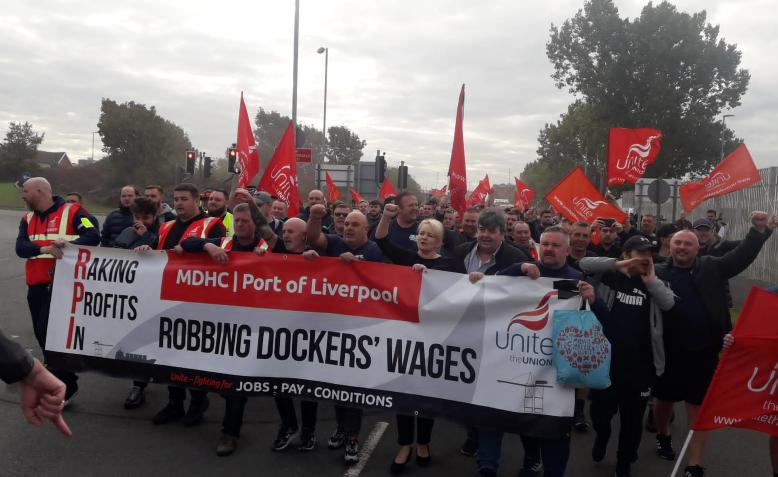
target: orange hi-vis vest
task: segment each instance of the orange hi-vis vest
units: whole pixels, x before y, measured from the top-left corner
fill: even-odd
[[[179,240],[179,244],[184,240],[191,237],[207,238],[208,235],[213,227],[220,222],[220,218],[206,217],[192,222],[186,229]],[[161,224],[159,232],[159,241],[157,246],[157,250],[163,250],[166,238],[176,222],[175,219]]]
[[[220,247],[226,251],[231,251],[233,246],[234,240],[234,234],[233,236],[227,237],[222,238],[221,242]],[[255,249],[259,249],[264,250],[269,253],[271,252],[268,245],[264,239],[260,239]]]
[[[49,214],[45,219],[45,223],[41,221],[41,215],[30,212],[25,213],[25,219],[27,223],[27,234],[32,243],[41,247],[53,244],[56,239],[63,239],[69,242],[80,237],[73,226],[71,218],[78,209],[78,205],[63,203],[57,210]],[[48,254],[42,254],[26,260],[25,266],[26,284],[31,285],[52,283],[55,265],[55,256]]]

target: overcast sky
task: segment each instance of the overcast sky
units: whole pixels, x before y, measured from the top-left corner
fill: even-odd
[[[364,160],[374,157],[376,149],[385,150],[391,166],[404,160],[424,187],[444,185],[452,143],[456,103],[461,83],[466,84],[464,133],[469,182],[472,186],[488,171],[494,183],[505,182],[536,157],[538,131],[548,122],[554,122],[574,98],[553,86],[551,65],[544,53],[550,24],[560,24],[583,6],[583,0],[515,0],[480,2],[465,0],[388,1],[300,0],[298,122],[322,127],[324,56],[315,52],[321,46],[329,47],[328,125],[346,125],[367,141]],[[218,157],[236,137],[239,96],[243,89],[252,120],[259,106],[291,116],[294,0],[141,2],[41,1],[4,1],[0,24],[0,134],[4,134],[10,121],[28,122],[46,135],[42,150],[65,151],[75,160],[89,158],[102,97],[156,106],[158,113],[185,129],[195,146]],[[778,5],[774,0],[679,0],[676,7],[689,13],[707,9],[709,22],[720,25],[722,36],[743,51],[742,67],[751,70],[750,88],[728,123],[745,140],[759,168],[778,164],[778,100],[776,76]],[[618,0],[621,15],[638,16],[644,1]],[[101,156],[98,134],[95,155]]]

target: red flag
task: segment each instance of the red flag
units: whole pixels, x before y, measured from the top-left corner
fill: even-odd
[[[707,199],[728,194],[735,191],[748,187],[761,181],[761,177],[745,145],[741,143],[737,148],[716,166],[707,177],[700,181],[683,184],[679,189],[680,197],[686,212],[690,212]]]
[[[457,110],[454,137],[450,162],[448,173],[451,202],[451,207],[457,211],[460,217],[462,217],[466,208],[466,194],[467,190],[466,169],[463,136],[463,121],[465,90],[465,85],[463,84],[461,90]]]
[[[565,217],[573,222],[582,221],[592,223],[597,217],[612,218],[622,223],[627,216],[622,210],[608,202],[597,190],[595,186],[588,179],[580,167],[576,167],[573,171],[563,178],[545,197],[548,202]]]
[[[265,191],[282,199],[288,206],[288,217],[295,217],[299,212],[300,199],[299,195],[295,155],[293,123],[290,121],[287,128],[278,145],[271,160],[258,185],[257,190]]]
[[[379,196],[382,200],[386,200],[387,197],[391,196],[395,196],[398,194],[395,188],[388,178],[385,177],[379,192]]]
[[[530,188],[523,183],[520,179],[514,177],[515,181],[516,188],[515,195],[515,200],[514,202],[517,207],[523,210],[525,210],[529,208],[535,195],[535,191]]]
[[[775,372],[778,361],[778,310],[778,295],[755,287],[749,293],[732,334],[735,338],[735,344],[729,349],[724,351],[695,421],[691,427],[695,430],[708,430],[731,426],[752,429],[778,437],[778,377]]]
[[[442,197],[446,195],[447,193],[447,185],[445,185],[440,189],[431,189],[430,194],[433,197]]]
[[[246,188],[259,172],[260,166],[259,155],[247,110],[243,97],[243,93],[241,91],[238,125],[238,132],[236,146],[238,157],[239,176],[238,183],[238,188]]]
[[[327,171],[325,171],[326,184],[328,199],[329,203],[333,203],[341,197],[341,193],[334,181],[331,177]]]
[[[486,204],[487,198],[489,194],[494,192],[494,191],[490,184],[489,178],[487,173],[484,179],[480,180],[478,185],[473,191],[467,201],[466,207],[471,207],[475,205],[482,205]]]
[[[364,200],[358,192],[352,188],[348,188],[351,195],[353,203],[358,204]]]
[[[662,134],[659,130],[647,128],[636,129],[616,128],[610,128],[609,134],[607,176],[609,185],[619,185],[628,182],[634,183],[643,176],[648,165],[652,164],[660,151]]]

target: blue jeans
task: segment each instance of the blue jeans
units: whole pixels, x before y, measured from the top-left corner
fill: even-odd
[[[538,450],[544,467],[544,477],[564,477],[570,451],[570,438],[569,434],[560,439],[551,440],[522,436],[522,442],[525,448],[525,456],[524,463],[532,465],[535,461]],[[491,431],[480,431],[480,442],[477,457],[478,469],[489,469],[497,471],[501,454],[503,433]]]

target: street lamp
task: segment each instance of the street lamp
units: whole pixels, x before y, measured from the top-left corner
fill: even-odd
[[[93,131],[92,134],[92,144],[91,161],[94,162],[94,156],[95,138],[95,134],[100,132],[98,131]]]
[[[317,51],[318,55],[319,54],[325,53],[325,64],[324,87],[324,96],[323,119],[323,141],[321,162],[324,163],[324,155],[326,150],[327,140],[326,120],[327,104],[327,94],[328,72],[328,48],[324,47],[320,47]]]
[[[733,114],[725,114],[722,118],[722,128],[720,140],[721,146],[721,160],[725,159],[724,158],[724,133],[726,129],[726,118],[736,116]]]

